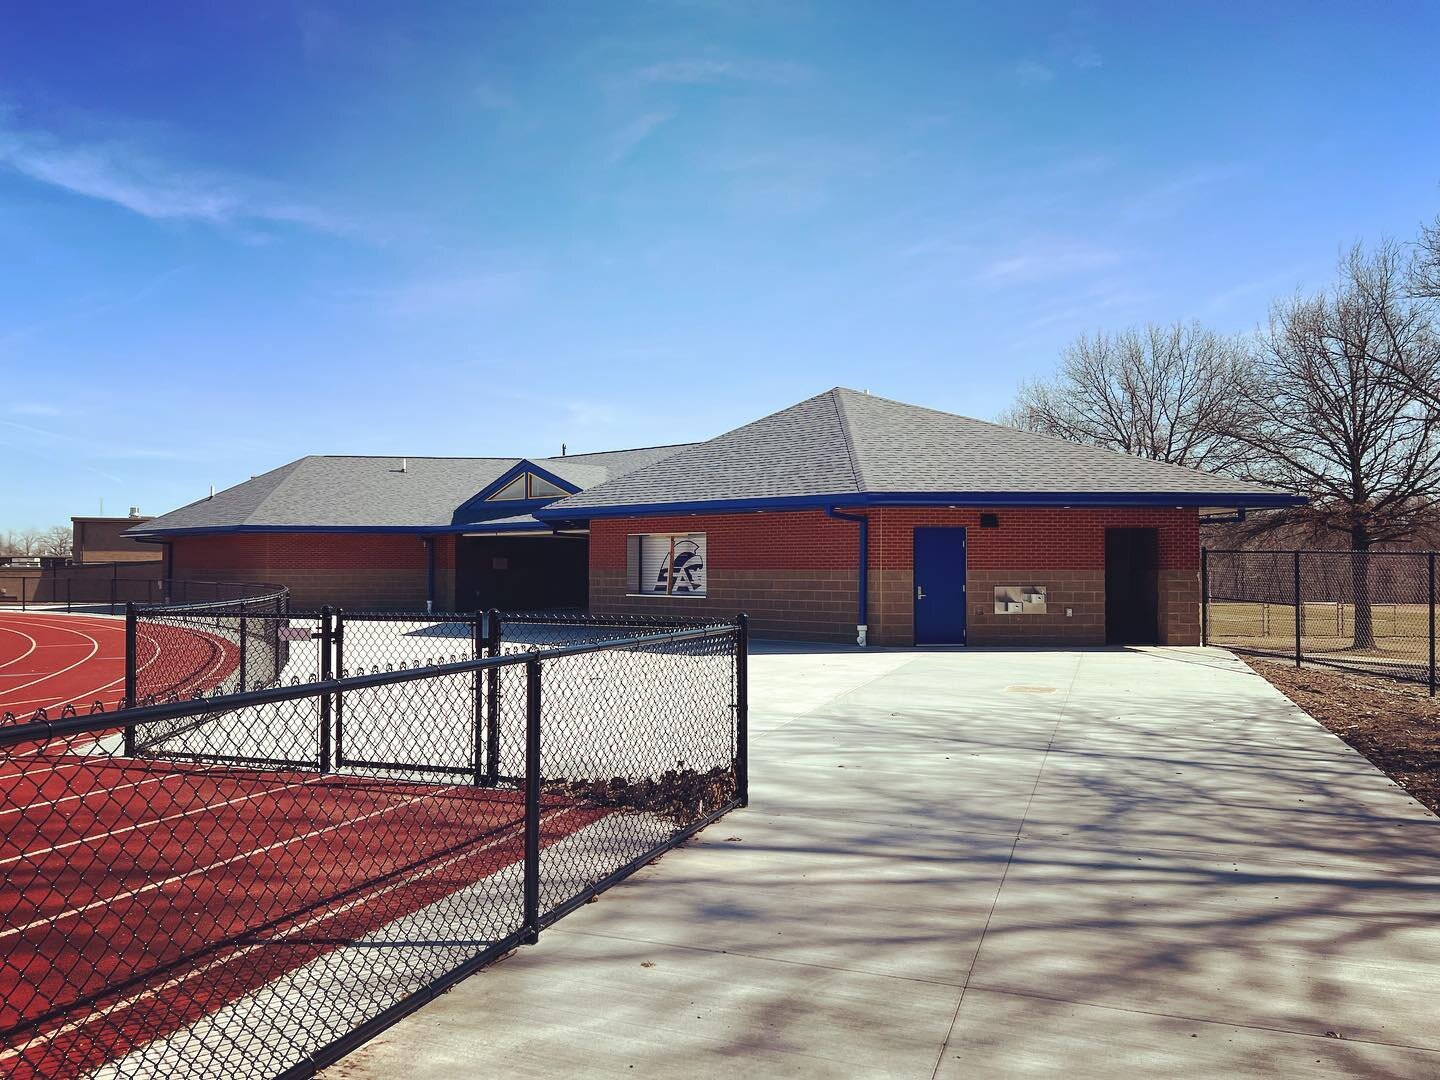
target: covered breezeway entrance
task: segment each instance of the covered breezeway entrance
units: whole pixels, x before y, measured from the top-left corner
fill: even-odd
[[[588,605],[588,536],[581,534],[546,534],[536,535],[461,536],[456,549],[456,609],[481,610],[492,607],[507,610],[586,609]]]

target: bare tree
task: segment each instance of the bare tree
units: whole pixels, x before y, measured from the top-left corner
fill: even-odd
[[[10,530],[5,534],[4,541],[5,553],[10,555],[26,557],[38,555],[43,534],[36,528],[27,528],[22,530]]]
[[[1369,253],[1357,245],[1341,262],[1338,284],[1327,294],[1291,299],[1274,306],[1268,330],[1259,336],[1254,366],[1244,388],[1242,414],[1231,435],[1254,452],[1243,460],[1242,475],[1308,495],[1308,506],[1270,518],[1277,523],[1302,521],[1346,536],[1351,551],[1366,553],[1377,543],[1405,541],[1434,518],[1440,490],[1440,416],[1415,388],[1440,383],[1440,351],[1427,307],[1411,298],[1400,246],[1386,240]],[[1351,599],[1355,606],[1354,646],[1374,647],[1367,557],[1352,558]]]
[[[71,555],[72,545],[72,530],[62,525],[56,525],[44,531],[40,536],[37,546],[36,555],[67,558]]]
[[[1231,437],[1240,420],[1240,385],[1245,381],[1246,351],[1234,341],[1195,324],[1175,323],[1081,337],[1065,348],[1059,370],[1052,378],[1023,385],[1012,409],[1002,419],[1015,427],[1129,453],[1135,456],[1217,471],[1231,471],[1246,450]]]
[[[1440,215],[1434,221],[1422,228],[1415,244],[1410,266],[1410,292],[1413,297],[1440,302]]]

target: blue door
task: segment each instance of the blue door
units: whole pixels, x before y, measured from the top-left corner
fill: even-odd
[[[915,528],[914,533],[914,615],[915,641],[916,645],[961,644],[966,643],[966,529],[943,528]]]

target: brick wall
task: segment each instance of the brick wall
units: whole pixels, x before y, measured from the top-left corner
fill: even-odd
[[[1193,509],[1116,507],[1112,508],[956,508],[882,508],[871,511],[870,638],[877,644],[912,644],[914,637],[913,530],[917,527],[966,527],[967,551],[967,640],[972,644],[1092,645],[1105,643],[1104,536],[1108,527],[1156,527],[1159,546],[1160,637],[1168,645],[1199,644],[1199,549],[1198,512]],[[1001,585],[1039,585],[1047,588],[1047,614],[994,614],[994,587]],[[982,511],[998,515],[999,527],[982,529],[978,522]]]
[[[913,529],[925,526],[966,526],[969,641],[973,644],[1096,644],[1104,642],[1104,536],[1106,527],[1147,526],[1159,530],[1160,636],[1168,644],[1197,644],[1199,639],[1198,518],[1196,511],[1161,508],[998,508],[999,528],[979,528],[980,509],[879,508],[870,510],[869,638],[873,644],[913,645]],[[757,635],[847,641],[854,639],[857,587],[858,525],[829,518],[821,511],[669,516],[593,521],[591,529],[591,608],[603,612],[733,615],[738,609],[750,612]],[[704,598],[626,595],[626,536],[631,533],[705,531],[710,594]],[[1044,585],[1049,609],[1046,615],[995,615],[992,592],[997,585]]]
[[[176,579],[273,582],[290,587],[293,606],[308,607],[327,604],[357,608],[392,609],[423,609],[427,596],[426,548],[419,535],[390,533],[251,533],[225,535],[176,537],[172,543],[172,574]],[[439,609],[451,607],[454,595],[455,542],[452,537],[436,538],[436,596]]]
[[[741,610],[749,613],[756,636],[844,642],[854,641],[858,586],[857,525],[828,518],[821,510],[804,512],[655,517],[592,521],[590,540],[590,610],[605,613],[732,616]],[[631,533],[658,533],[704,531],[707,535],[707,597],[701,598],[657,595],[627,596],[626,569],[626,536]]]

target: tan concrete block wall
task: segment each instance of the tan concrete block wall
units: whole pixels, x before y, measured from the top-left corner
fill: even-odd
[[[967,639],[971,645],[1045,645],[1078,646],[1099,645],[1105,643],[1105,582],[1103,570],[1020,569],[1016,570],[971,569],[967,576]],[[914,587],[912,570],[872,570],[870,598],[870,640],[877,645],[912,645],[914,640]],[[1198,574],[1189,570],[1163,570],[1159,572],[1159,627],[1162,644],[1193,645],[1200,643]],[[1012,585],[1038,585],[1047,588],[1047,613],[1043,615],[995,614],[993,601],[995,587]]]
[[[1159,575],[1160,597],[1160,633],[1163,644],[1177,646],[1201,644],[1200,615],[1201,596],[1199,573],[1191,570],[1161,570]]]
[[[968,641],[976,645],[1006,644],[1079,646],[1103,644],[1105,640],[1105,583],[1103,570],[1021,570],[974,570],[970,572],[967,593]],[[996,614],[994,610],[994,589],[998,586],[1033,585],[1046,587],[1048,608],[1045,614]]]
[[[729,618],[742,611],[750,615],[753,636],[785,639],[854,642],[858,575],[853,571],[820,569],[798,570],[731,570],[714,568],[713,563],[708,576],[708,595],[704,598],[655,595],[627,596],[624,571],[591,566],[590,609],[594,613]]]

